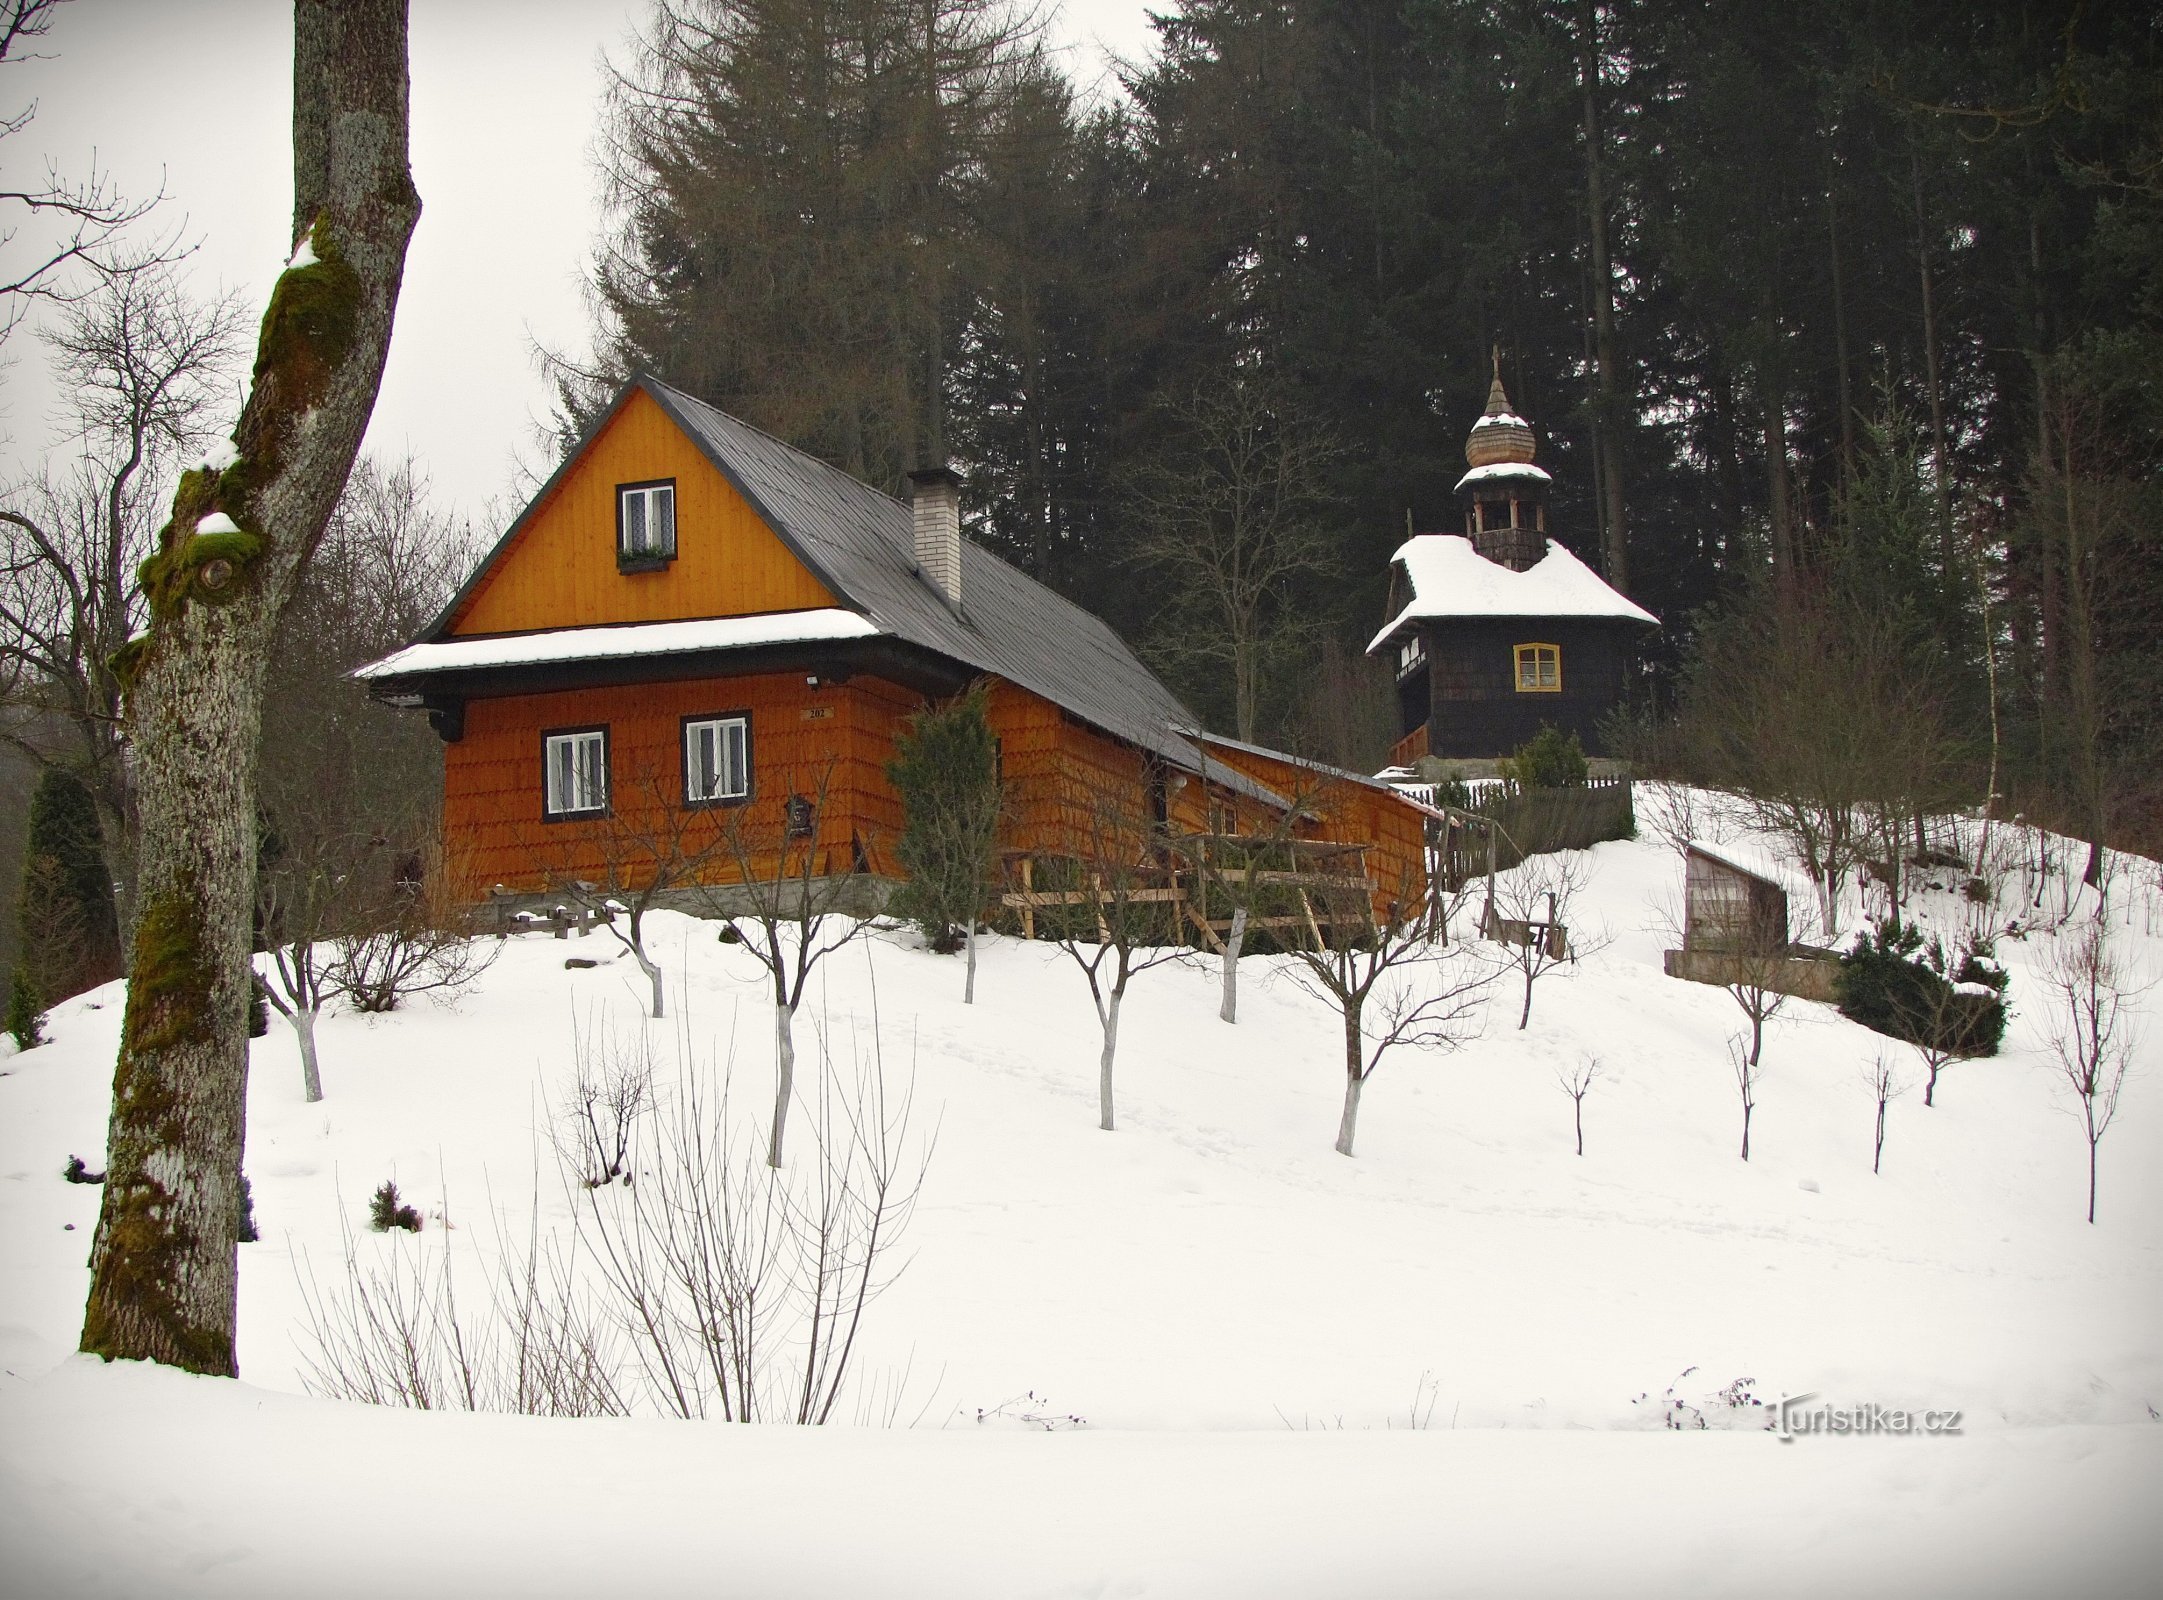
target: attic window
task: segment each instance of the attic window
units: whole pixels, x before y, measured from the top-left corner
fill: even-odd
[[[675,485],[672,478],[617,486],[617,538],[619,570],[626,572],[652,571],[662,568],[676,556]]]
[[[1409,675],[1427,662],[1423,637],[1416,634],[1400,646],[1398,661],[1398,674],[1400,678]]]
[[[1514,646],[1516,691],[1520,693],[1559,693],[1562,689],[1559,647],[1553,644],[1527,643]]]

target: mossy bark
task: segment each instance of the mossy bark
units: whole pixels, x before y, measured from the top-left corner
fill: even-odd
[[[312,257],[282,275],[264,322],[251,390],[233,437],[240,459],[228,468],[186,474],[143,579],[153,606],[151,632],[116,665],[127,679],[141,830],[137,924],[109,1139],[109,1174],[93,1249],[82,1349],[111,1358],[149,1359],[205,1373],[234,1375],[238,1224],[252,974],[249,953],[255,865],[255,764],[265,666],[277,624],[321,535],[357,452],[380,382],[407,245],[420,208],[408,172],[405,0],[299,0],[295,10],[296,207]],[[234,526],[199,527],[215,513]]]

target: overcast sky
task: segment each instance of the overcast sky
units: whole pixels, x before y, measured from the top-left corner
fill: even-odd
[[[591,151],[603,53],[619,49],[646,0],[411,0],[412,165],[425,210],[411,248],[388,369],[366,447],[379,455],[413,454],[428,470],[443,506],[480,518],[509,501],[520,456],[538,461],[534,430],[548,403],[532,357],[534,345],[582,349],[588,329],[579,284],[593,238],[597,205]],[[34,187],[48,159],[73,178],[98,165],[132,197],[164,190],[160,215],[202,243],[189,268],[200,288],[235,287],[256,316],[290,248],[290,0],[74,0],[61,8],[36,60],[0,67],[0,114],[37,101],[35,121],[0,146],[1,188]],[[10,477],[34,468],[53,443],[57,405],[39,344],[27,327],[10,339],[0,380],[0,470]],[[1070,50],[1070,72],[1085,84],[1102,80],[1106,50],[1133,57],[1148,50],[1147,0],[1066,0],[1052,36]],[[5,254],[19,258],[34,237],[27,227]]]

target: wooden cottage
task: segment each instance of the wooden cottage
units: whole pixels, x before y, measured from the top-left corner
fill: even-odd
[[[943,469],[915,474],[913,499],[901,502],[667,385],[642,377],[628,384],[419,641],[359,672],[378,699],[426,711],[446,744],[443,819],[446,861],[466,898],[600,876],[627,831],[703,810],[751,823],[779,849],[813,848],[817,875],[858,874],[874,888],[897,879],[901,803],[884,772],[896,735],[925,703],[983,679],[1012,817],[1006,847],[1029,856],[1078,852],[1084,840],[1076,795],[1113,795],[1156,836],[1250,831],[1281,819],[1300,794],[1299,835],[1359,845],[1379,903],[1408,882],[1423,894],[1422,808],[1368,779],[1313,783],[1318,770],[1282,754],[1214,740],[1106,625],[962,536],[955,475]],[[741,869],[733,863],[706,869],[724,883]]]
[[[1623,698],[1633,656],[1657,618],[1612,588],[1548,532],[1549,474],[1533,462],[1537,445],[1530,425],[1511,409],[1497,369],[1485,412],[1473,426],[1465,449],[1469,469],[1457,485],[1464,516],[1464,534],[1426,534],[1409,538],[1393,555],[1388,620],[1367,649],[1395,663],[1401,735],[1391,757],[1401,767],[1428,755],[1448,759],[1506,756],[1548,724],[1578,735],[1588,752],[1602,753],[1598,721]]]

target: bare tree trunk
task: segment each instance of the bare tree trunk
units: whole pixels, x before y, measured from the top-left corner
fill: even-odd
[[[1100,1059],[1100,1130],[1114,1132],[1113,1070],[1124,985],[1112,988],[1107,1003],[1099,1009],[1102,1026],[1102,1047]]]
[[[1576,1153],[1580,1158],[1583,1153],[1582,1110],[1582,1095],[1575,1095],[1573,1101],[1576,1142]]]
[[[1613,300],[1613,281],[1603,183],[1604,136],[1599,119],[1598,96],[1601,51],[1596,0],[1579,0],[1578,47],[1582,121],[1587,177],[1587,207],[1592,276],[1592,305],[1597,364],[1597,471],[1601,507],[1602,556],[1606,579],[1619,592],[1629,592],[1626,509],[1617,377],[1618,359]]]
[[[976,917],[972,911],[967,927],[965,938],[966,957],[965,1004],[973,1004],[977,965],[977,934]]]
[[[1528,1026],[1535,979],[1528,965],[1524,974],[1524,996],[1519,1025],[1521,1031]]]
[[[109,1172],[93,1247],[81,1349],[108,1358],[149,1359],[208,1374],[234,1375],[240,1165],[243,1147],[255,854],[255,757],[266,658],[278,623],[350,471],[379,387],[408,240],[420,209],[408,166],[405,0],[298,0],[295,12],[294,158],[296,255],[272,291],[251,389],[233,436],[237,461],[184,474],[157,552],[142,568],[152,628],[122,654],[134,732],[141,830],[133,952],[109,1135]]]
[[[324,1098],[321,1084],[316,1037],[317,1007],[296,1004],[289,1015],[296,1034],[303,1072],[305,1101],[311,1104],[319,1102]]]
[[[775,1040],[777,1071],[776,1094],[769,1144],[768,1165],[774,1168],[782,1167],[786,1121],[793,1092],[794,1054],[792,1025],[794,1008],[784,1003],[777,1003],[775,1018]]]
[[[1237,999],[1237,971],[1249,914],[1244,906],[1235,906],[1229,936],[1222,957],[1222,999],[1220,1007],[1220,1019],[1227,1023],[1236,1023]]]
[[[1947,426],[1936,334],[1934,294],[1919,157],[1911,149],[1911,169],[1913,181],[1926,381],[1931,412],[1933,473],[1944,572],[1949,579],[1955,565],[1947,454]]]
[[[1873,1162],[1873,1175],[1879,1174],[1886,1131],[1887,1109],[1887,1100],[1880,1098],[1877,1104],[1877,1110]]]

